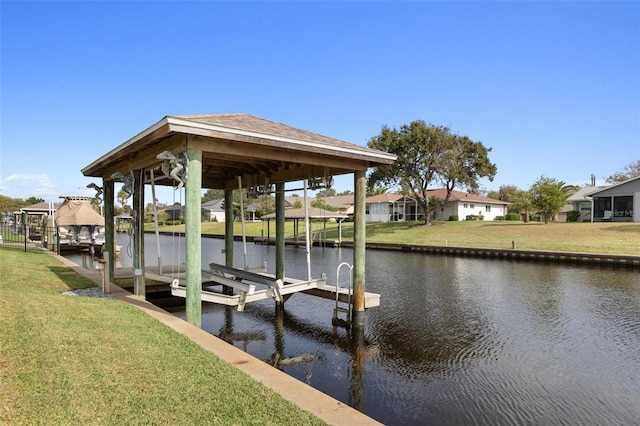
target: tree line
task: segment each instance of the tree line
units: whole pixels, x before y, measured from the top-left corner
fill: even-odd
[[[368,147],[395,154],[398,158],[395,163],[374,168],[368,176],[367,185],[370,193],[386,192],[389,185],[398,187],[401,193],[411,196],[421,203],[425,213],[425,224],[430,224],[430,219],[437,208],[447,203],[454,188],[459,188],[471,193],[480,193],[478,181],[483,177],[492,182],[497,172],[497,166],[489,160],[490,149],[481,142],[453,133],[449,127],[427,124],[420,119],[396,128],[391,128],[385,125],[379,134],[370,139]],[[524,221],[529,221],[531,214],[539,215],[545,223],[553,219],[561,210],[569,196],[580,188],[550,177],[541,176],[526,190],[520,189],[512,185],[501,186],[499,190],[488,192],[487,197],[509,202],[509,211],[524,214]],[[625,165],[623,171],[615,173],[605,179],[607,183],[615,184],[640,175],[640,160]],[[427,197],[427,191],[435,185],[447,190],[445,200]]]
[[[492,148],[488,148],[480,141],[475,141],[468,137],[454,133],[448,126],[429,124],[420,119],[396,128],[383,126],[380,133],[369,140],[366,146],[397,155],[397,162],[372,168],[367,176],[367,192],[369,196],[385,193],[391,189],[414,198],[421,204],[425,212],[425,224],[429,224],[434,212],[448,202],[453,190],[457,188],[472,193],[481,194],[478,181],[483,177],[492,182],[499,168],[488,159]],[[577,191],[579,187],[542,175],[527,189],[521,189],[513,185],[504,185],[493,191],[485,191],[482,195],[510,203],[509,211],[524,214],[524,221],[529,221],[532,214],[539,215],[546,223],[559,213],[569,196]],[[256,216],[260,217],[275,212],[274,197],[266,194],[250,199],[246,190],[233,192],[235,210],[238,216],[240,200],[247,206],[254,204]],[[45,200],[41,198],[31,197],[24,199],[0,195],[0,212],[10,212]],[[615,184],[640,175],[640,159],[625,165],[623,169],[605,178],[606,183]],[[323,199],[330,196],[352,194],[351,189],[338,193],[331,187],[318,192],[311,206],[330,210],[334,208]],[[209,189],[202,195],[202,203],[224,198],[224,191]],[[447,189],[444,201],[428,195],[428,190],[435,187]],[[123,213],[127,211],[126,201],[129,195],[121,190],[116,194]],[[151,211],[153,206],[148,205],[147,209]],[[301,203],[293,208],[303,207]]]

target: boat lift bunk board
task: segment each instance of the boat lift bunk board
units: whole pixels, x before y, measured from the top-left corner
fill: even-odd
[[[237,306],[237,311],[243,311],[246,303],[272,298],[277,302],[283,302],[286,295],[315,288],[319,285],[324,285],[325,279],[292,282],[287,279],[287,285],[280,280],[265,274],[265,275],[247,270],[238,269],[214,263],[210,263],[211,271],[202,271],[209,274],[208,281],[216,285],[223,285],[231,287],[238,291],[238,295],[226,295],[214,290],[213,286],[203,284],[200,300],[204,301],[232,306]],[[186,287],[177,279],[171,283],[172,296],[186,297]],[[256,290],[256,285],[266,286],[266,289]]]
[[[203,283],[201,294],[202,301],[230,306],[236,306],[238,311],[243,311],[246,303],[272,298],[277,302],[284,302],[284,296],[299,292],[332,300],[338,298],[345,303],[349,298],[349,289],[328,285],[324,276],[320,279],[304,280],[289,278],[282,280],[276,279],[273,275],[234,268],[219,264],[210,263],[211,271],[202,271],[209,276]],[[173,296],[186,298],[186,287],[183,280],[173,279],[171,286],[171,291]],[[380,294],[365,292],[365,308],[372,308],[380,305]],[[224,285],[234,288],[240,294],[230,295],[224,294],[214,289],[218,285]],[[256,290],[256,285],[265,286],[265,289]]]

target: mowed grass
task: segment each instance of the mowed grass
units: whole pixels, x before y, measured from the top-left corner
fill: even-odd
[[[511,249],[515,240],[516,249],[572,252],[640,255],[640,223],[532,223],[497,221],[466,221],[464,222],[438,222],[431,226],[411,224],[402,224],[391,228],[380,224],[367,224],[367,241],[381,241],[411,244],[442,245],[469,247]]]
[[[555,223],[492,221],[463,221],[459,222],[435,222],[430,226],[412,222],[390,223],[367,223],[367,241],[406,244],[445,245],[467,247],[511,249],[515,240],[516,249],[590,253],[640,255],[640,224],[627,222],[607,223]],[[246,234],[250,236],[268,236],[267,223],[246,223]],[[224,223],[202,222],[202,234],[224,234]],[[328,222],[326,226],[326,239],[338,239],[337,223]],[[348,240],[353,239],[353,223],[342,224],[342,238]],[[322,233],[324,226],[322,222],[315,222],[310,226],[315,239],[323,238]],[[184,225],[170,227],[160,227],[161,230],[171,232],[184,232]],[[292,237],[294,233],[292,222],[286,222],[286,237]],[[241,235],[241,223],[234,223],[234,235]],[[270,224],[270,236],[275,237],[275,224]],[[301,238],[304,238],[304,224],[299,226]],[[152,230],[153,226],[146,229]]]
[[[119,301],[62,295],[65,290],[94,286],[89,282],[47,254],[0,250],[0,424],[143,424],[147,425],[254,424],[322,424],[322,422],[217,357],[129,304]]]

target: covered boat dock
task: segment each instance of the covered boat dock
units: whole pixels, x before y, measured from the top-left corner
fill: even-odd
[[[335,175],[353,174],[355,198],[354,215],[353,300],[351,321],[354,326],[363,326],[365,305],[365,218],[366,172],[369,167],[392,163],[396,156],[246,114],[168,115],[82,169],[84,176],[102,178],[105,207],[105,246],[107,278],[113,276],[114,242],[114,221],[115,181],[122,182],[124,190],[133,196],[133,252],[134,294],[145,298],[145,275],[143,242],[144,204],[145,185],[164,185],[185,189],[185,291],[187,320],[197,326],[201,325],[202,279],[201,266],[201,189],[221,189],[225,194],[225,267],[233,268],[233,191],[242,188],[251,193],[264,194],[275,193],[276,217],[275,221],[276,259],[274,282],[287,283],[284,268],[285,183],[303,181],[310,189],[327,188]],[[241,274],[236,270],[235,277]]]

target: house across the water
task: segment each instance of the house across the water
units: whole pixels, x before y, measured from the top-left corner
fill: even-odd
[[[457,216],[459,220],[464,220],[468,217],[476,217],[491,221],[506,215],[508,203],[474,194],[453,190],[446,204],[437,207],[434,213],[434,218],[440,220],[450,220],[451,216]],[[394,194],[387,193],[366,198],[366,221],[371,222],[390,222],[423,220],[425,215],[422,203],[416,198],[400,194]],[[440,200],[444,200],[446,196],[446,189],[436,189],[427,191],[428,198],[435,197]]]
[[[628,222],[640,222],[640,176],[638,176],[589,194],[592,199],[593,210],[592,221],[595,222],[609,221]]]

